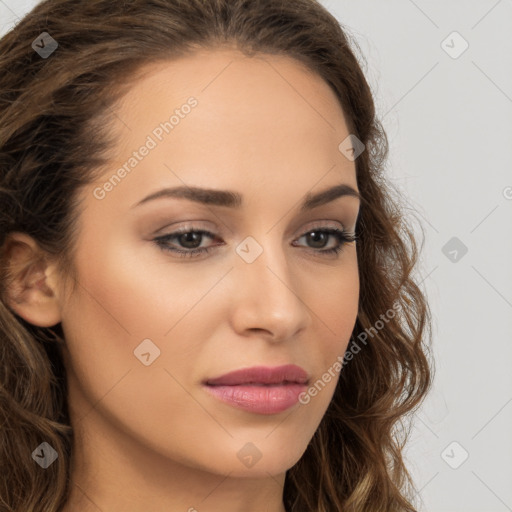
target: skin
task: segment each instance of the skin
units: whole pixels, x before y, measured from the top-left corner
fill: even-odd
[[[344,182],[357,190],[355,165],[337,147],[349,134],[343,113],[334,93],[323,80],[289,57],[267,55],[249,58],[233,49],[214,49],[174,61],[149,65],[119,105],[112,129],[121,139],[101,180],[83,189],[76,263],[79,287],[71,294],[56,264],[35,265],[12,286],[12,308],[29,322],[46,327],[62,322],[67,344],[61,349],[68,375],[70,415],[76,438],[72,468],[72,492],[64,511],[142,512],[147,510],[229,512],[283,512],[282,495],[286,472],[302,457],[333,396],[338,374],[306,405],[299,404],[279,414],[263,415],[236,409],[205,393],[200,382],[240,368],[294,363],[305,368],[313,384],[345,352],[356,320],[359,292],[356,243],[346,243],[339,255],[322,255],[320,250],[339,244],[333,235],[316,244],[305,235],[315,228],[332,227],[354,231],[360,204],[358,199],[347,195],[303,214],[297,209],[304,196]],[[93,194],[146,140],[147,136],[193,95],[199,105],[100,201]],[[205,205],[183,199],[162,198],[131,208],[153,191],[183,185],[232,190],[244,195],[241,209]],[[201,247],[213,247],[209,253],[186,259],[158,247],[153,239],[184,226],[211,231],[217,238],[202,237]],[[11,235],[11,262],[18,264],[39,250],[36,243],[24,234]],[[254,238],[264,251],[253,263],[247,263],[234,250],[248,235]],[[150,366],[144,366],[133,352],[147,337],[162,351]],[[246,443],[252,443],[263,456],[254,466],[246,467],[236,455]],[[167,245],[184,250],[193,247],[176,238]]]

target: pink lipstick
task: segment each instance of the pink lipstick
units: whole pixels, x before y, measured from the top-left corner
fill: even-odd
[[[298,366],[291,364],[277,367],[267,367],[261,366],[237,370],[215,378],[207,379],[203,383],[207,392],[224,402],[230,405],[250,412],[269,415],[278,413],[288,409],[298,402],[299,394],[307,389],[308,376],[305,370]]]

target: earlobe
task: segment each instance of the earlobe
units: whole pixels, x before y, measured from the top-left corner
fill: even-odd
[[[6,274],[6,286],[5,299],[9,308],[15,313],[31,324],[41,327],[51,327],[61,322],[61,317],[56,282],[53,278],[53,274],[56,270],[54,266],[50,264],[48,259],[33,238],[23,233],[14,232],[8,235],[2,250],[2,261]]]

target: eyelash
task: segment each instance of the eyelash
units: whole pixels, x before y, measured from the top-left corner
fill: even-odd
[[[189,258],[196,257],[204,253],[208,253],[212,248],[217,246],[203,248],[184,250],[169,247],[168,241],[184,234],[189,234],[193,233],[203,235],[213,239],[215,236],[214,234],[205,230],[195,230],[187,227],[164,236],[158,237],[153,240],[161,250],[179,254],[179,258]],[[335,228],[313,228],[299,237],[299,239],[311,233],[322,233],[334,236],[338,241],[339,245],[333,248],[324,250],[309,248],[314,252],[320,253],[322,255],[339,255],[345,244],[353,242],[357,240],[357,235],[352,233]]]

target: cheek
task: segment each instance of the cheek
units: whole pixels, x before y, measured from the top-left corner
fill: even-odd
[[[343,354],[347,346],[356,321],[358,311],[360,286],[357,262],[354,252],[344,266],[337,272],[332,272],[328,278],[324,279],[322,288],[311,286],[313,300],[310,305],[318,319],[320,328],[325,332],[325,337],[322,337],[322,346],[325,353],[330,359],[324,362],[328,365],[332,364],[333,354]]]
[[[95,322],[95,327],[108,331],[104,334],[112,337],[112,342],[120,338],[129,339],[133,342],[154,336],[162,337],[184,318],[191,306],[198,301],[208,288],[208,281],[203,285],[190,270],[181,270],[177,264],[171,264],[159,253],[160,249],[151,246],[151,242],[144,241],[143,251],[137,246],[105,234],[102,238],[103,242],[91,258],[83,248],[77,261],[80,285],[78,291],[78,298],[73,309],[79,320],[88,317],[90,322]],[[88,246],[84,236],[83,247]],[[212,283],[216,276],[211,276]]]
[[[82,249],[77,260],[78,282],[76,293],[64,304],[62,324],[73,366],[79,382],[90,389],[90,399],[94,401],[103,395],[130,369],[130,375],[123,381],[126,387],[137,372],[138,381],[133,390],[134,401],[140,389],[157,390],[167,404],[172,395],[167,391],[174,388],[178,399],[183,391],[171,378],[170,373],[181,383],[194,374],[196,362],[203,342],[210,336],[214,319],[220,320],[220,309],[215,303],[214,285],[219,281],[219,272],[206,272],[200,277],[189,264],[186,271],[160,257],[146,260],[134,257],[134,251],[127,246],[104,237],[104,243],[96,245],[93,258],[83,248],[88,244],[84,236]]]
[[[308,395],[302,403],[310,403],[315,407],[325,412],[333,395],[342,370],[343,358],[349,343],[355,324],[358,312],[360,287],[358,269],[354,251],[353,256],[337,275],[326,281],[323,291],[316,288],[313,295],[314,299],[311,303],[311,307],[318,318],[318,328],[315,339],[317,344],[314,354],[317,359],[315,367],[320,370],[312,380],[312,385],[308,391]]]

